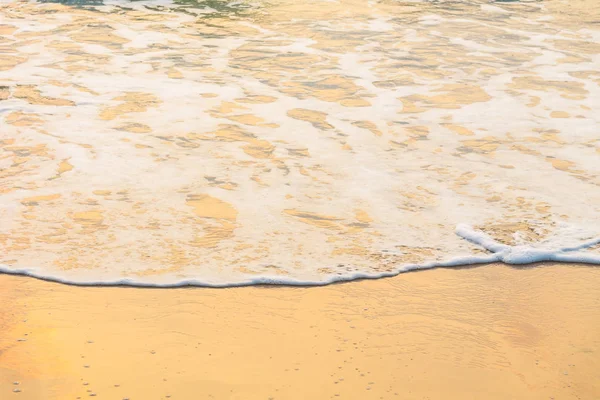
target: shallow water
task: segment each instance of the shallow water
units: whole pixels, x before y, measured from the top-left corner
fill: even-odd
[[[0,269],[76,283],[198,284],[223,285],[259,282],[320,283],[363,276],[383,276],[418,267],[486,261],[527,262],[544,258],[600,262],[599,247],[592,239],[600,235],[600,6],[594,1],[236,1],[74,1],[0,2]],[[469,224],[487,233],[496,244],[468,229],[453,233],[458,224]],[[591,241],[587,249],[567,254],[556,250]]]

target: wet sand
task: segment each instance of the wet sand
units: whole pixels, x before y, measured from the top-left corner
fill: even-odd
[[[373,399],[600,399],[600,268],[591,266],[549,265],[518,269],[500,265],[460,269],[440,269],[404,274],[394,278],[310,288],[252,287],[229,289],[154,289],[73,287],[23,277],[0,275],[0,399],[73,399],[94,397],[108,399],[317,399],[336,398]]]

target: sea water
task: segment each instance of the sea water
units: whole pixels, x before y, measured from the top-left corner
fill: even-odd
[[[600,6],[593,0],[505,1],[296,0],[247,1],[145,0],[2,1],[0,10],[0,271],[77,284],[97,284],[234,286],[257,283],[322,284],[343,280],[389,276],[413,269],[495,262],[514,264],[547,261],[600,263]]]

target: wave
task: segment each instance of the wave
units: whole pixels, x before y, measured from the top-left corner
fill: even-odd
[[[600,244],[600,237],[582,243],[576,246],[571,246],[554,249],[543,249],[525,245],[511,246],[500,243],[483,232],[465,224],[461,224],[456,227],[455,233],[459,236],[492,253],[487,255],[474,255],[451,258],[444,261],[438,261],[421,264],[406,264],[390,272],[374,273],[359,272],[340,276],[330,276],[321,280],[282,279],[281,277],[263,276],[239,282],[221,283],[213,283],[195,279],[189,279],[168,283],[162,283],[150,282],[128,278],[123,278],[112,280],[75,280],[60,276],[44,274],[33,268],[27,268],[13,269],[5,265],[0,265],[0,272],[6,274],[26,276],[48,281],[77,286],[91,286],[104,287],[115,286],[149,288],[170,288],[191,287],[224,288],[264,285],[283,286],[299,286],[303,287],[320,286],[357,280],[389,278],[407,272],[437,268],[448,268],[487,264],[500,262],[509,265],[523,265],[544,262],[577,263],[600,265],[600,254],[585,253],[580,251]]]
[[[4,272],[81,285],[180,286],[313,285],[397,275],[404,271],[494,262],[517,264],[545,261],[598,263],[598,241],[588,240],[600,227],[600,143],[595,139],[600,121],[595,106],[600,98],[597,52],[600,33],[595,25],[551,12],[550,2],[541,5],[479,1],[447,2],[420,1],[418,7],[379,1],[367,9],[353,1],[303,3],[284,1],[234,3],[212,11],[189,6],[211,3],[206,1],[128,2],[94,1],[105,6],[79,7],[33,2],[0,3],[0,33],[11,49],[0,61],[0,263]],[[186,12],[167,12],[165,4],[183,4]],[[463,225],[466,221],[484,232]]]

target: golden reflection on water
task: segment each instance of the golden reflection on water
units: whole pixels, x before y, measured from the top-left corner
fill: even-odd
[[[543,240],[577,240],[597,231],[600,199],[600,139],[600,30],[596,23],[600,7],[593,1],[354,1],[186,2],[12,2],[0,4],[0,249],[0,263],[12,268],[41,267],[47,274],[81,280],[134,276],[155,283],[194,278],[207,282],[239,282],[256,275],[285,275],[306,281],[357,271],[390,271],[400,264],[430,261],[479,251],[452,234],[457,222],[477,225],[508,244],[533,243]]]

